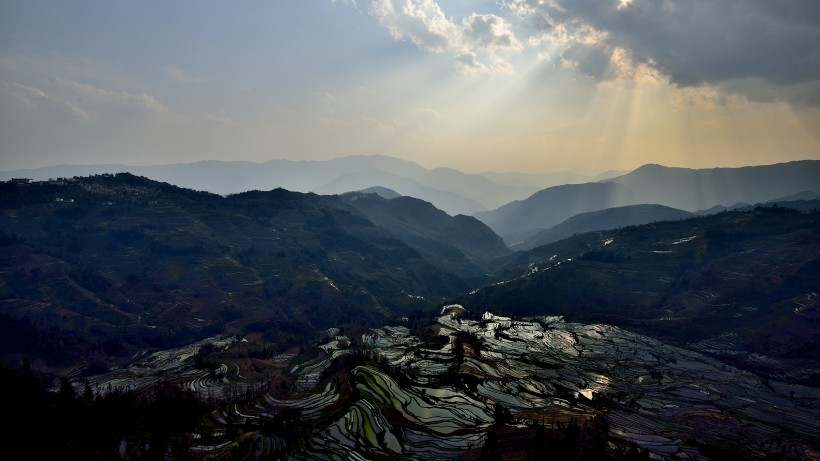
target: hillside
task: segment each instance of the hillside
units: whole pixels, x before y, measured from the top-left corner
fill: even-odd
[[[604,210],[578,214],[549,229],[540,232],[522,242],[511,245],[511,248],[517,251],[525,251],[545,244],[550,243],[579,234],[600,230],[613,229],[633,225],[640,225],[659,221],[676,220],[691,217],[691,213],[660,205],[633,205],[629,206],[609,208]]]
[[[454,192],[442,190],[436,187],[425,186],[414,180],[382,171],[371,169],[365,169],[340,176],[329,183],[312,189],[315,193],[325,195],[341,194],[373,187],[382,187],[392,190],[401,195],[415,197],[436,204],[436,208],[440,209],[452,215],[461,214],[472,214],[478,211],[486,210],[485,206],[474,200],[465,197]]]
[[[545,188],[567,184],[578,184],[591,182],[595,182],[623,175],[629,172],[612,170],[602,172],[599,170],[577,168],[577,169],[547,173],[507,173],[487,171],[480,173],[495,182],[501,184],[533,187],[539,190]]]
[[[496,279],[496,283],[457,300],[471,310],[490,308],[503,315],[562,315],[568,320],[617,325],[677,344],[713,353],[736,364],[769,376],[801,382],[820,383],[820,301],[816,294],[820,283],[820,213],[799,213],[779,206],[740,212],[726,212],[706,217],[656,223],[579,235],[517,254],[505,273]]]
[[[486,224],[504,239],[508,245],[522,241],[545,229],[552,227],[579,213],[602,210],[608,208],[636,204],[637,199],[631,190],[619,184],[604,182],[556,186],[539,191],[526,199],[510,203],[491,211],[475,213],[474,216]]]
[[[464,277],[485,281],[485,274],[496,269],[495,260],[510,253],[500,238],[484,224],[472,217],[461,215],[451,216],[427,202],[411,197],[399,197],[388,200],[374,194],[349,193],[343,196],[345,200],[375,224],[386,229],[423,255],[427,260],[432,262],[444,270],[449,270]]]
[[[247,333],[256,330],[281,347],[305,341],[317,330],[345,324],[381,324],[465,291],[470,285],[447,268],[447,254],[440,254],[435,265],[387,229],[376,225],[342,199],[280,190],[247,192],[226,197],[184,189],[127,174],[120,174],[20,186],[4,183],[0,195],[0,262],[0,297],[2,304],[3,354],[27,354],[54,363],[70,364],[75,357],[92,356],[105,363],[146,347],[166,347],[218,333]],[[60,341],[37,341],[49,335]]]

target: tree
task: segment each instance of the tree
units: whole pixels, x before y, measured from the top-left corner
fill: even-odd
[[[500,459],[501,453],[496,426],[494,425],[489,432],[479,455],[479,461],[494,461]]]
[[[66,377],[62,377],[60,380],[60,386],[58,394],[60,397],[66,401],[74,400],[76,396],[72,385]]]

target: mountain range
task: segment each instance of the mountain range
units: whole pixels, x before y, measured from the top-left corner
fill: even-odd
[[[201,161],[195,163],[149,166],[103,165],[76,166],[64,165],[34,169],[0,172],[0,181],[22,177],[38,180],[108,173],[126,172],[182,187],[224,195],[254,190],[268,190],[278,187],[294,191],[336,194],[359,190],[374,186],[386,187],[404,195],[416,197],[433,203],[439,208],[451,214],[471,214],[477,211],[495,208],[513,200],[523,198],[544,187],[575,179],[588,180],[592,177],[574,173],[566,175],[556,174],[540,179],[539,175],[532,175],[529,185],[494,181],[480,174],[468,174],[446,168],[426,169],[415,163],[386,156],[351,156],[323,161],[307,161],[273,160],[262,163],[231,161]]]
[[[447,300],[474,290],[462,303],[493,306],[501,312],[522,315],[548,312],[669,335],[678,345],[711,339],[702,335],[676,336],[665,329],[669,325],[710,323],[711,298],[728,307],[716,319],[739,314],[743,321],[714,322],[722,327],[762,319],[783,325],[798,338],[806,331],[767,310],[770,305],[806,304],[804,290],[816,276],[816,201],[784,202],[779,211],[793,203],[808,213],[767,211],[754,208],[691,219],[688,212],[657,205],[626,206],[576,215],[525,242],[521,252],[513,254],[497,234],[475,217],[447,214],[430,203],[383,188],[329,196],[275,189],[218,196],[123,173],[38,183],[3,183],[0,204],[2,270],[0,293],[5,354],[32,353],[65,364],[93,351],[115,361],[139,348],[175,345],[218,332],[258,332],[281,347],[300,343],[322,328],[350,324],[378,325],[429,310]],[[539,194],[565,193],[584,200],[562,202],[567,209],[605,199],[626,186],[603,182],[546,189]],[[62,348],[42,350],[44,335],[62,338]],[[793,354],[794,345],[773,347],[783,355]],[[659,318],[682,313],[684,320],[659,322]],[[748,344],[770,344],[755,336]],[[708,330],[718,336],[727,330]],[[690,331],[694,326],[670,331]]]
[[[23,363],[19,373],[0,366],[3,406],[28,417],[12,436],[52,454],[87,445],[135,457],[172,451],[181,458],[205,452],[229,459],[260,453],[268,458],[369,457],[382,460],[398,457],[484,459],[543,458],[546,453],[582,453],[581,459],[761,458],[815,459],[820,377],[820,202],[809,179],[799,176],[790,184],[772,178],[770,193],[723,195],[734,203],[704,216],[663,205],[627,203],[651,189],[651,182],[613,180],[548,188],[506,207],[495,224],[514,234],[516,220],[528,235],[514,253],[487,224],[472,216],[448,214],[431,203],[378,185],[333,196],[274,188],[222,195],[187,189],[125,172],[50,181],[11,181],[0,184],[0,363]],[[58,428],[82,421],[93,436]],[[771,193],[776,203],[744,205]],[[36,384],[35,372],[56,391],[51,393]],[[704,200],[718,200],[714,187]],[[604,205],[603,210],[574,213]]]
[[[658,165],[646,165],[624,175],[600,182],[556,186],[544,189],[523,200],[514,201],[493,210],[473,214],[503,238],[508,245],[519,243],[577,214],[630,205],[647,204],[662,205],[691,212],[719,206],[729,207],[740,202],[751,204],[767,202],[803,192],[817,193],[820,188],[820,160],[808,160],[771,165],[737,168],[719,168],[698,170],[666,167]]]
[[[78,166],[64,165],[28,170],[0,172],[0,181],[15,178],[45,179],[107,173],[126,172],[182,187],[225,195],[254,190],[270,190],[278,187],[293,191],[323,194],[339,194],[376,187],[390,189],[401,195],[414,197],[428,202],[451,215],[473,215],[492,228],[509,245],[517,244],[577,214],[615,207],[644,204],[662,205],[691,212],[732,207],[739,203],[754,204],[780,199],[797,193],[820,193],[820,161],[810,160],[771,165],[737,168],[692,169],[645,165],[631,172],[578,170],[539,174],[486,172],[481,174],[469,174],[447,168],[428,169],[410,161],[379,155],[367,156],[356,155],[323,161],[272,160],[264,163],[207,161],[185,164],[146,166],[102,165]]]
[[[604,230],[650,223],[659,221],[678,220],[694,216],[693,213],[660,205],[631,205],[629,206],[608,208],[603,210],[577,214],[555,226],[539,232],[525,240],[512,246],[516,251],[528,250],[543,245],[561,240],[572,236],[598,230]]]
[[[720,168],[702,169],[672,168],[652,164],[643,166],[627,174],[608,180],[628,188],[648,203],[659,204],[694,212],[717,204],[731,205],[741,201],[752,204],[768,202],[805,191],[817,191],[820,186],[820,160],[806,160],[770,165],[735,168]]]

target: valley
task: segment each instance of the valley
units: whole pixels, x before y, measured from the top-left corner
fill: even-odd
[[[113,421],[77,445],[59,436],[42,445],[43,455],[91,446],[107,456],[230,459],[415,459],[541,459],[545,453],[563,453],[562,459],[817,459],[820,430],[819,280],[820,220],[812,194],[705,215],[654,205],[631,205],[578,214],[532,237],[529,244],[510,248],[492,228],[475,217],[449,214],[427,202],[383,188],[327,196],[276,189],[220,196],[122,173],[37,182],[3,183],[0,198],[0,357],[10,408],[36,408],[56,425],[76,417],[95,426],[94,413]],[[8,437],[40,443],[30,431],[39,424],[32,420]],[[187,408],[173,418],[160,408]],[[172,432],[157,431],[167,416]],[[136,423],[117,415],[143,414]]]
[[[539,442],[537,430],[554,430],[595,420],[609,427],[598,447],[582,446],[582,450],[597,449],[616,460],[631,452],[663,458],[703,459],[718,452],[755,460],[777,453],[793,459],[811,459],[817,455],[816,437],[820,430],[820,390],[764,379],[702,355],[608,325],[567,323],[559,317],[516,319],[485,313],[475,321],[461,305],[444,306],[441,315],[415,335],[405,327],[383,327],[356,333],[333,329],[300,356],[282,355],[255,361],[291,380],[285,385],[254,381],[251,368],[235,341],[214,338],[182,349],[152,354],[125,369],[89,378],[88,382],[95,393],[109,393],[114,389],[147,391],[160,380],[176,384],[206,400],[217,399],[225,403],[205,417],[190,449],[194,453],[235,457],[250,451],[267,460],[285,455],[290,459],[390,459],[396,457],[434,459],[471,459],[495,448],[494,459],[532,458]],[[193,357],[207,345],[211,351],[205,357],[211,365],[196,365]],[[496,448],[488,447],[490,437],[498,438]]]
[[[579,235],[515,255],[506,272],[498,276],[495,283],[458,298],[463,305],[491,309],[503,315],[562,315],[573,321],[609,323],[646,334],[677,345],[710,352],[733,364],[778,379],[818,385],[820,376],[818,357],[820,311],[816,294],[819,286],[820,222],[816,213],[803,213],[775,207],[761,208],[743,212],[730,212],[680,221],[668,221]]]

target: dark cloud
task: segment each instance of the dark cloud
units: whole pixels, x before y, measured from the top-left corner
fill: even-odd
[[[820,0],[635,0],[631,2],[619,2],[615,0],[555,0],[543,3],[537,0],[512,0],[508,5],[531,16],[536,16],[545,32],[561,24],[582,22],[610,34],[607,43],[613,47],[622,47],[630,51],[635,62],[651,63],[679,86],[717,85],[744,80],[752,82],[742,86],[753,93],[767,85],[782,89],[784,96],[801,93],[792,86],[815,88],[810,83],[820,80]],[[592,69],[599,69],[599,64],[593,62]],[[587,64],[579,62],[581,71]]]
[[[611,53],[608,48],[600,45],[591,46],[587,46],[580,44],[574,44],[568,48],[561,54],[561,58],[566,64],[572,66],[582,73],[597,80],[609,80],[612,76],[610,71]]]

